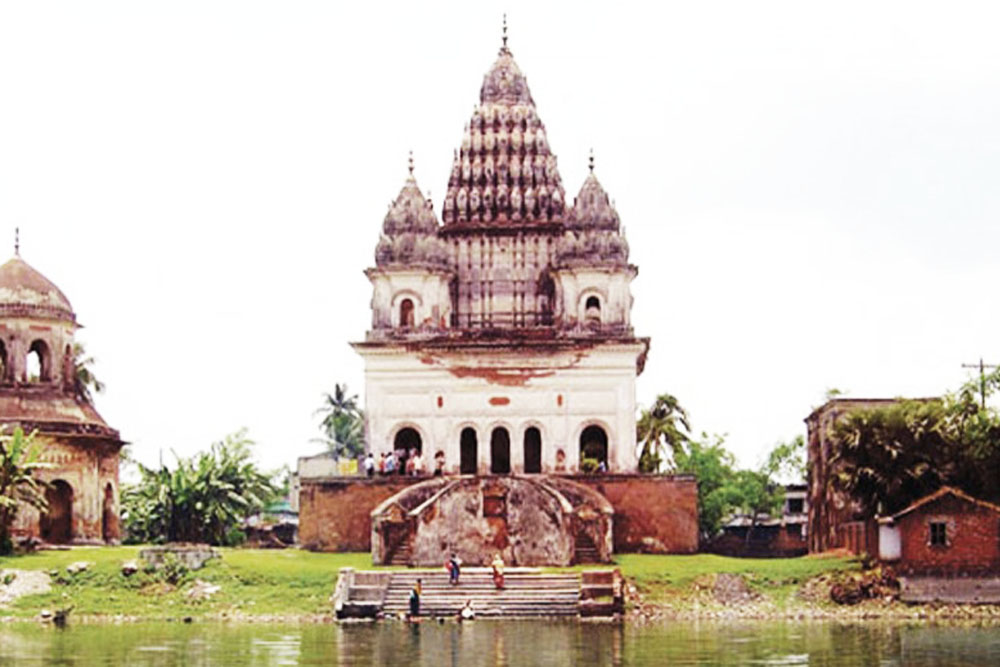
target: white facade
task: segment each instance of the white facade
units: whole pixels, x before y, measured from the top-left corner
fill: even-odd
[[[491,473],[493,432],[505,428],[509,439],[509,459],[511,472],[577,472],[580,465],[580,440],[585,428],[595,426],[605,431],[608,441],[607,467],[611,470],[633,471],[637,468],[634,391],[637,356],[645,351],[642,342],[584,344],[557,351],[540,353],[500,346],[489,349],[439,351],[424,347],[419,354],[397,345],[356,345],[366,364],[367,440],[373,453],[393,451],[400,430],[412,427],[420,436],[424,457],[433,461],[440,451],[444,457],[444,473],[459,473],[462,469],[461,432],[469,427],[476,432],[476,473]],[[525,431],[533,427],[539,429],[541,470],[525,469]]]
[[[420,449],[429,472],[477,474],[577,472],[586,469],[633,472],[637,469],[634,386],[650,343],[631,332],[631,282],[636,276],[616,211],[592,170],[572,205],[567,204],[556,163],[523,76],[505,46],[484,81],[480,100],[456,154],[443,207],[443,226],[411,174],[386,216],[376,252],[376,266],[366,272],[373,286],[372,327],[364,341],[353,346],[365,360],[367,443],[376,455]]]

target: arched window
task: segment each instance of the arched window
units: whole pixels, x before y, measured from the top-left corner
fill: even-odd
[[[414,328],[414,305],[412,299],[406,298],[400,302],[399,311],[399,326],[403,328]]]
[[[460,441],[460,474],[476,474],[478,469],[478,441],[476,432],[472,427],[468,427],[461,430]]]
[[[2,340],[0,340],[0,382],[6,382],[9,378],[9,361],[6,346]]]
[[[37,339],[31,343],[26,363],[27,379],[30,382],[47,382],[51,380],[51,356],[48,345],[42,339]]]
[[[555,306],[556,296],[556,290],[554,281],[548,273],[544,273],[539,280],[536,295],[538,307],[538,312],[536,316],[539,324],[545,326],[549,326],[553,324],[553,314]]]
[[[511,472],[510,459],[510,438],[509,433],[506,428],[498,427],[493,430],[491,437],[491,473],[496,474],[508,474]]]
[[[52,544],[68,544],[72,539],[72,528],[73,518],[72,514],[73,488],[62,479],[53,481],[46,490],[45,496],[48,503],[48,511],[40,516],[40,533],[43,541]]]
[[[585,312],[584,314],[585,322],[590,323],[595,323],[599,324],[601,321],[601,306],[599,297],[591,295],[587,298],[585,304]]]
[[[529,427],[524,434],[524,472],[530,474],[537,473],[541,473],[542,469],[541,440],[541,435],[539,429],[535,427]]]
[[[608,462],[608,436],[601,426],[591,425],[584,429],[580,437],[580,464],[581,470],[591,467],[603,465],[606,471]]]

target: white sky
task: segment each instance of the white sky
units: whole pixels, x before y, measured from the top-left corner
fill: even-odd
[[[272,468],[318,450],[313,410],[338,380],[363,394],[362,364],[347,342],[362,339],[369,324],[370,287],[365,277],[388,203],[404,183],[407,151],[415,151],[417,180],[440,208],[453,154],[500,42],[500,15],[509,14],[511,50],[526,75],[571,197],[583,182],[588,149],[595,149],[598,176],[617,203],[640,274],[634,284],[634,329],[653,338],[650,358],[637,387],[641,404],[668,390],[689,409],[696,430],[723,433],[745,464],[755,463],[772,443],[804,432],[803,419],[832,386],[858,396],[934,395],[965,380],[962,362],[1000,362],[1000,310],[995,306],[1000,240],[1000,44],[996,3],[834,2],[537,3],[533,2],[377,5],[371,2],[80,1],[0,3],[0,240],[21,226],[22,256],[64,290],[85,327],[80,333],[108,387],[97,406],[143,461],[154,462],[160,450],[189,454],[243,425],[248,427],[264,464]]]

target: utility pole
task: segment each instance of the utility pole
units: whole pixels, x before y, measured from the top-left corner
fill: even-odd
[[[985,369],[989,368],[994,369],[999,367],[996,365],[985,365],[981,356],[978,364],[962,364],[962,368],[969,368],[974,369],[978,368],[980,376],[981,406],[985,411],[985,394],[986,390]]]

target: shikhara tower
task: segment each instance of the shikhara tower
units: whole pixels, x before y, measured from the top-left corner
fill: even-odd
[[[431,469],[442,459],[445,473],[481,474],[578,472],[602,461],[611,472],[634,472],[637,468],[634,385],[648,351],[649,339],[635,337],[630,322],[632,280],[636,274],[615,208],[593,172],[593,163],[578,195],[568,202],[557,165],[525,78],[505,43],[484,79],[479,101],[456,151],[439,222],[431,201],[423,195],[411,172],[385,218],[373,266],[366,272],[373,285],[372,328],[355,348],[365,360],[367,437],[373,453],[419,448]]]

